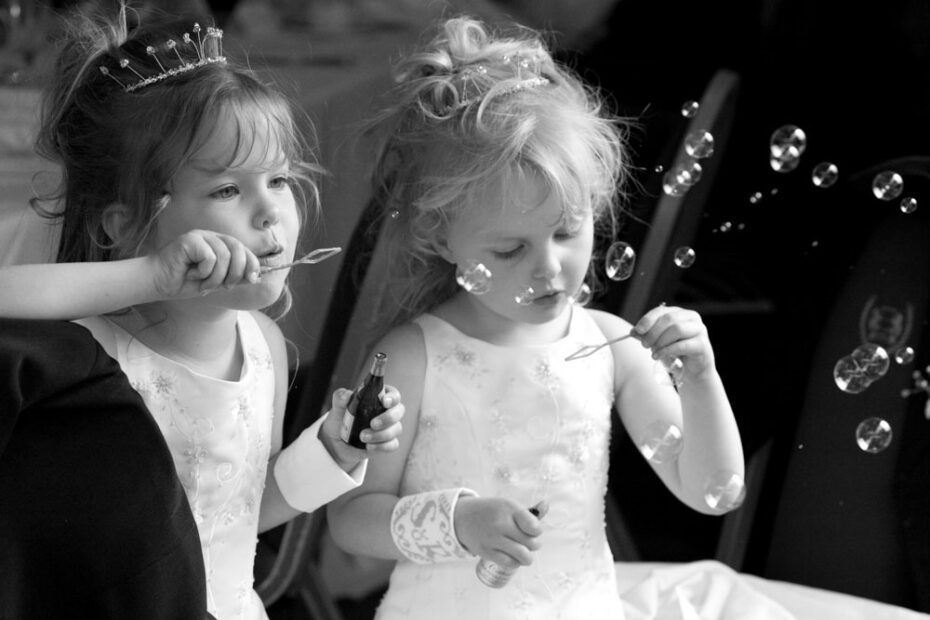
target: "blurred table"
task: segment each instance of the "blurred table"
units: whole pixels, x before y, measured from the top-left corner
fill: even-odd
[[[276,84],[308,115],[315,128],[318,159],[329,174],[321,182],[323,214],[319,228],[304,233],[300,249],[325,246],[345,246],[370,193],[368,175],[371,157],[364,149],[356,147],[359,125],[374,113],[376,98],[390,88],[390,63],[417,35],[409,30],[388,28],[342,32],[312,33],[285,32],[240,43],[229,41],[226,52],[229,57],[243,59]],[[34,213],[28,203],[38,181],[44,188],[54,177],[54,168],[33,153],[32,146],[38,119],[39,90],[27,87],[0,87],[0,264],[53,261],[57,245],[57,229]],[[285,335],[297,346],[297,356],[292,356],[292,363],[312,360],[343,255],[338,255],[324,263],[295,268],[290,275],[295,301],[293,309],[280,323]],[[38,171],[51,171],[53,175],[34,176]]]

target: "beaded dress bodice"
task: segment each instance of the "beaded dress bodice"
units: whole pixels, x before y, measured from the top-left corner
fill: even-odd
[[[446,322],[428,313],[415,320],[424,333],[427,367],[417,432],[401,482],[401,495],[453,487],[469,487],[483,496],[509,497],[528,507],[545,498],[551,507],[543,522],[544,530],[533,566],[520,568],[504,589],[490,589],[477,580],[474,570],[477,559],[425,565],[399,561],[377,616],[379,620],[399,618],[522,619],[611,619],[624,618],[615,583],[614,565],[605,536],[604,515],[613,388],[613,360],[609,349],[575,362],[563,359],[583,345],[604,341],[604,336],[586,310],[575,306],[568,335],[556,343],[529,347],[501,347],[468,337]]]
[[[179,363],[158,354],[111,321],[97,317],[80,322],[93,325],[92,331],[99,335],[102,329],[112,333],[116,359],[134,387],[142,396],[163,434],[173,455],[176,470],[187,495],[200,535],[206,573],[208,610],[219,620],[257,620],[267,618],[261,602],[252,587],[259,512],[270,450],[275,382],[270,350],[259,325],[248,312],[239,312],[237,328],[244,361],[239,381],[225,381],[202,375]]]

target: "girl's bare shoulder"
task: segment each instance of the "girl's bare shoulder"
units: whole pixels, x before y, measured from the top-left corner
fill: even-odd
[[[583,310],[592,317],[607,339],[613,339],[630,333],[632,326],[629,322],[618,316],[608,312],[600,310],[587,308]]]

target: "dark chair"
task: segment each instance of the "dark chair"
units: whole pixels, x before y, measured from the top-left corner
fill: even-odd
[[[923,417],[927,395],[920,391],[904,399],[901,391],[914,387],[914,371],[926,377],[930,344],[930,290],[926,284],[930,267],[930,214],[922,205],[910,215],[900,212],[897,200],[883,203],[872,196],[871,180],[882,170],[895,170],[904,178],[904,194],[922,200],[930,191],[930,157],[912,157],[883,162],[851,176],[837,190],[835,204],[818,204],[819,209],[831,209],[835,219],[848,218],[847,230],[835,233],[829,252],[843,251],[859,258],[807,276],[809,289],[840,283],[823,321],[811,321],[817,331],[804,399],[793,435],[784,447],[784,476],[773,485],[765,509],[773,517],[758,537],[764,559],[759,572],[766,577],[844,592],[930,612],[930,467],[930,423]],[[892,357],[898,348],[909,345],[917,351],[915,362],[901,365],[892,360],[886,375],[858,395],[840,391],[833,379],[834,364],[865,341],[883,346]],[[888,421],[893,433],[890,445],[875,454],[864,451],[856,444],[857,425],[873,415]],[[805,286],[802,276],[795,286]]]

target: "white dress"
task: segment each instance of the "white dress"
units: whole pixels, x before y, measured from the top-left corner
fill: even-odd
[[[81,321],[117,360],[133,386],[142,396],[166,439],[185,490],[200,534],[206,574],[208,611],[219,620],[259,620],[267,617],[260,599],[253,589],[253,570],[260,507],[271,443],[275,378],[270,350],[258,323],[248,312],[238,312],[238,331],[244,362],[239,381],[225,381],[204,376],[151,350],[130,334],[109,320],[97,317]]]
[[[427,565],[399,562],[392,574],[389,589],[378,610],[377,620],[410,619],[478,620],[483,619],[620,619],[624,618],[604,526],[604,497],[606,492],[613,385],[613,361],[609,349],[582,360],[567,362],[563,359],[584,344],[603,341],[603,335],[586,310],[574,311],[568,336],[553,344],[518,348],[497,346],[467,337],[440,318],[427,314],[417,319],[425,338],[427,365],[419,423],[401,485],[401,495],[460,486],[471,488],[483,496],[509,497],[528,507],[544,499],[550,503],[549,513],[543,518],[542,546],[532,566],[519,569],[505,589],[490,589],[475,577],[475,559]]]

